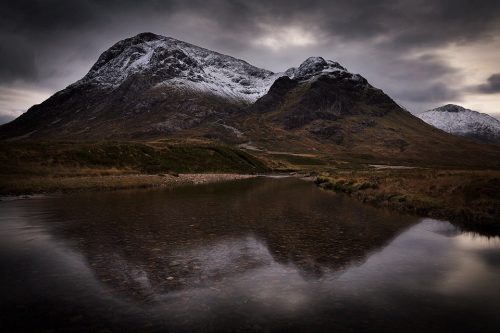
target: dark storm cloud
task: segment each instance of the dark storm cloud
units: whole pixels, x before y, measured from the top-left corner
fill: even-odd
[[[439,102],[445,100],[459,99],[461,92],[459,88],[461,83],[461,79],[459,74],[459,69],[453,67],[447,64],[435,55],[427,54],[412,58],[391,58],[390,52],[385,51],[386,57],[391,59],[387,64],[384,73],[393,82],[404,82],[404,84],[396,85],[390,85],[388,91],[390,95],[395,96],[402,100],[410,102]],[[453,81],[454,85],[446,84],[442,81]]]
[[[405,89],[398,92],[399,98],[410,102],[439,102],[445,100],[455,100],[460,99],[461,90],[450,89],[449,86],[443,83],[435,83],[420,88],[414,89]]]
[[[59,89],[84,75],[100,53],[116,41],[144,31],[149,31],[181,39],[225,53],[239,56],[252,63],[275,70],[283,70],[310,55],[321,55],[342,61],[398,98],[410,101],[433,101],[446,100],[458,94],[458,88],[448,89],[443,80],[453,76],[454,82],[460,82],[460,69],[449,66],[442,59],[430,54],[428,50],[453,44],[488,41],[499,32],[500,1],[432,0],[383,0],[377,1],[355,0],[277,0],[236,0],[232,1],[214,0],[142,0],[100,0],[57,1],[53,0],[7,0],[0,3],[0,86],[23,82],[34,87],[41,86]],[[319,43],[307,50],[284,54],[265,53],[254,41],[274,28],[300,26],[318,36]],[[336,46],[343,43],[358,43],[357,55],[349,54]],[[497,88],[497,82],[495,77],[479,90],[489,93]]]
[[[36,49],[44,52],[53,47],[65,53],[64,45],[80,38],[99,37],[100,33],[106,35],[116,25],[132,25],[138,32],[142,31],[141,26],[148,26],[147,21],[167,20],[172,13],[183,13],[187,15],[203,17],[214,22],[221,44],[245,44],[259,33],[262,23],[279,25],[299,23],[318,27],[320,31],[328,36],[350,41],[373,41],[380,37],[379,45],[387,49],[408,50],[437,44],[489,38],[492,34],[491,26],[498,24],[500,1],[424,0],[398,1],[391,0],[373,1],[348,0],[268,1],[223,1],[219,0],[189,1],[173,0],[169,1],[151,0],[142,1],[82,0],[71,1],[36,0],[5,1],[1,8],[1,41],[9,40],[14,35],[19,39],[17,44],[32,45],[32,52],[4,52],[5,66],[19,71],[19,75],[26,76],[28,71],[36,71],[34,67],[20,68],[16,65],[22,58],[31,63],[31,55]]]
[[[488,78],[486,83],[478,86],[477,89],[480,92],[486,94],[500,93],[500,73],[498,73],[492,75]]]
[[[125,12],[134,12],[138,15],[148,12],[161,12],[170,8],[172,1],[153,1],[149,0],[137,1],[87,0],[74,0],[70,1],[52,0],[16,0],[3,2],[1,15],[3,28],[21,32],[40,34],[50,33],[67,30],[73,30],[77,31],[83,28],[105,23],[111,17],[115,15],[119,15]]]
[[[107,32],[117,21],[126,19],[128,15],[136,15],[140,17],[160,14],[170,8],[170,1],[106,1],[86,0],[66,1],[44,0],[24,0],[8,1],[0,3],[0,59],[2,63],[2,68],[0,72],[0,83],[16,80],[32,80],[60,74],[53,66],[59,66],[56,62],[69,55],[73,57],[77,54],[83,57],[93,54],[90,47],[94,41],[101,39],[105,36],[112,38]],[[120,22],[126,26],[127,21]]]
[[[9,82],[21,79],[25,79],[29,80],[37,78],[37,69],[35,61],[35,54],[33,49],[26,42],[21,39],[18,39],[12,36],[3,36],[3,40],[0,44],[0,66],[0,84],[6,81]]]
[[[500,10],[500,2],[494,0],[486,1],[452,0],[402,0],[398,1],[390,0],[369,1],[363,0],[315,0],[301,1],[197,1],[191,3],[198,13],[209,15],[216,15],[221,26],[238,30],[256,30],[255,22],[275,22],[276,24],[313,23],[330,35],[348,40],[371,40],[377,37],[388,38],[382,43],[389,47],[400,48],[417,48],[441,43],[458,42],[488,38],[494,35],[491,30],[492,26],[498,24],[498,17]]]

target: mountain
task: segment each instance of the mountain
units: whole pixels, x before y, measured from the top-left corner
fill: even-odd
[[[149,33],[143,33],[133,37],[119,42],[101,55],[96,63],[85,77],[68,88],[76,88],[89,85],[115,89],[121,86],[135,76],[140,75],[148,79],[142,89],[146,89],[154,87],[173,86],[183,89],[192,90],[204,93],[212,93],[216,95],[239,101],[253,102],[259,97],[265,94],[274,80],[274,76],[272,72],[252,66],[244,61],[174,39]]]
[[[381,90],[373,86],[361,75],[352,73],[338,63],[318,57],[310,57],[298,67],[287,70],[284,76],[279,77],[270,88],[268,93],[243,110],[244,115],[226,118],[226,123],[238,134],[234,141],[243,142],[243,147],[272,152],[291,152],[305,156],[323,155],[331,161],[342,160],[360,160],[365,162],[394,164],[403,162],[415,164],[422,163],[454,164],[483,163],[500,163],[499,149],[493,148],[486,148],[445,133],[427,124],[402,108]],[[465,157],[475,150],[484,151],[481,160],[468,161]],[[228,138],[229,133],[224,133],[221,137]],[[491,161],[485,160],[488,155]]]
[[[55,138],[92,138],[96,139],[117,138],[137,138],[163,135],[196,126],[206,120],[216,120],[254,101],[266,93],[276,76],[270,71],[255,67],[244,61],[174,39],[149,33],[143,33],[133,37],[120,41],[102,54],[85,77],[57,93],[41,104],[34,106],[16,120],[2,127],[0,137]]]
[[[443,106],[427,111],[417,115],[422,120],[432,125],[449,133],[470,138],[489,143],[500,143],[500,121],[486,114],[464,108],[459,105],[448,104]]]
[[[353,102],[360,99],[365,88],[370,88],[366,79],[357,74],[353,74],[337,63],[332,61],[327,61],[320,57],[309,57],[297,68],[292,68],[286,71],[284,76],[280,77],[273,85],[269,93],[255,103],[250,109],[256,113],[272,112],[280,108],[280,115],[276,118],[280,118],[286,129],[292,129],[302,127],[316,120],[336,120],[343,114],[351,114],[362,113],[362,110],[354,110]],[[380,94],[379,90],[369,89],[372,94]],[[390,99],[382,93],[382,98]],[[291,96],[294,101],[289,101]]]
[[[223,143],[249,150],[264,158],[277,158],[302,159],[303,163],[328,163],[340,160],[360,161],[364,163],[388,163],[475,164],[479,163],[500,164],[500,151],[497,147],[483,146],[443,132],[427,124],[402,108],[381,90],[373,86],[361,75],[352,73],[338,63],[318,57],[308,58],[297,67],[278,73],[255,67],[244,61],[177,40],[149,33],[143,33],[119,42],[103,53],[84,77],[39,105],[34,106],[16,120],[0,127],[0,140],[103,140],[144,141],[162,139],[191,140]],[[482,156],[478,160],[466,157],[479,150]]]

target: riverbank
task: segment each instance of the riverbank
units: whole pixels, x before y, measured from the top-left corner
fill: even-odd
[[[285,155],[253,155],[233,147],[200,141],[160,141],[150,142],[90,142],[68,143],[60,142],[0,144],[0,195],[5,196],[61,192],[158,187],[170,187],[183,185],[208,183],[254,177],[259,174],[267,174],[276,170],[318,175],[317,182],[323,188],[345,193],[361,201],[407,213],[438,218],[469,225],[500,225],[500,170],[450,170],[443,167],[425,167],[421,166],[365,164],[337,160],[320,163],[308,157],[291,155],[283,159]]]
[[[346,194],[363,202],[368,203],[381,207],[388,207],[395,210],[420,216],[444,219],[466,226],[500,226],[500,170],[447,170],[416,168],[414,169],[379,169],[356,171],[332,171],[317,177],[316,184],[322,188]]]
[[[138,188],[169,187],[204,184],[252,178],[257,175],[245,174],[217,173],[194,173],[190,174],[158,174],[154,175],[142,174],[108,175],[101,176],[97,175],[92,176],[66,177],[36,177],[4,178],[0,180],[0,195],[7,196],[46,193],[85,191],[95,190],[96,191],[126,189]]]
[[[161,187],[204,183],[247,178],[254,174],[269,172],[269,168],[257,158],[238,149],[223,145],[203,142],[169,141],[149,142],[40,142],[0,143],[0,195],[17,195],[88,190],[105,190],[130,188]]]

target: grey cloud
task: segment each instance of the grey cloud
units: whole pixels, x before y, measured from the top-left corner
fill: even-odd
[[[477,91],[481,93],[488,94],[500,93],[500,73],[497,73],[492,75],[488,78],[486,83],[478,86]]]
[[[366,55],[357,53],[346,58],[352,63],[346,67],[360,73],[364,76],[375,86],[383,89],[387,94],[412,111],[422,111],[432,107],[438,106],[442,103],[452,101],[458,102],[461,96],[464,77],[462,71],[458,68],[452,67],[440,58],[432,54],[424,54],[416,57],[406,56],[395,57],[391,51],[379,47],[372,49],[367,61],[362,59],[367,59]]]
[[[421,87],[415,87],[412,89],[405,89],[398,92],[398,96],[403,100],[411,102],[427,103],[430,102],[438,102],[448,100],[459,100],[461,92],[460,90],[449,88],[449,86],[443,83],[436,83],[428,85]]]
[[[11,115],[1,114],[0,112],[0,125],[7,123],[13,120],[15,117]]]
[[[426,47],[440,43],[459,42],[468,39],[486,38],[491,32],[491,26],[498,22],[500,1],[483,1],[479,4],[461,0],[411,0],[394,1],[390,0],[369,1],[353,0],[311,0],[307,1],[291,0],[263,1],[183,0],[108,1],[86,0],[67,1],[45,0],[18,0],[4,2],[0,7],[1,41],[14,34],[39,52],[41,57],[55,47],[61,52],[75,52],[77,42],[85,43],[86,39],[104,39],[108,43],[126,37],[120,32],[125,31],[135,34],[156,27],[161,29],[155,32],[170,35],[168,22],[174,14],[182,14],[188,17],[202,17],[213,24],[207,28],[202,21],[198,27],[192,26],[184,34],[199,35],[204,33],[194,29],[207,29],[213,36],[214,46],[224,49],[243,49],[262,29],[261,23],[272,24],[277,26],[301,24],[315,27],[329,38],[350,41],[372,41],[381,36],[380,46],[386,49],[402,50]]]
[[[115,16],[121,16],[125,13],[133,13],[139,16],[146,13],[155,13],[159,14],[171,8],[172,1],[164,1],[146,0],[142,1],[86,0],[74,0],[70,1],[54,0],[6,0],[1,6],[2,12],[1,16],[2,20],[1,26],[6,29],[22,34],[42,35],[43,34],[64,31],[78,31],[86,27],[90,27],[104,24]]]
[[[173,1],[119,1],[109,0],[105,1],[89,0],[64,1],[50,0],[20,0],[12,1],[8,0],[0,3],[0,59],[2,63],[0,74],[0,83],[4,82],[24,80],[30,83],[44,81],[63,75],[66,71],[62,67],[72,67],[77,62],[83,60],[87,65],[95,60],[98,50],[102,51],[118,40],[143,31],[140,21],[134,18],[142,19],[143,22],[148,22],[151,17],[157,20],[168,19]]]
[[[26,80],[32,80],[36,78],[38,74],[38,70],[36,66],[34,50],[30,46],[22,40],[16,38],[6,37],[0,45],[0,84],[7,81]]]

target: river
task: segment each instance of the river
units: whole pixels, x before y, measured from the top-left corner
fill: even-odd
[[[357,332],[381,330],[387,332],[498,332],[500,328],[500,238],[462,231],[447,222],[402,215],[356,202],[345,196],[318,189],[311,183],[295,179],[257,178],[224,183],[163,189],[76,193],[0,202],[0,327],[3,332],[130,332]]]

